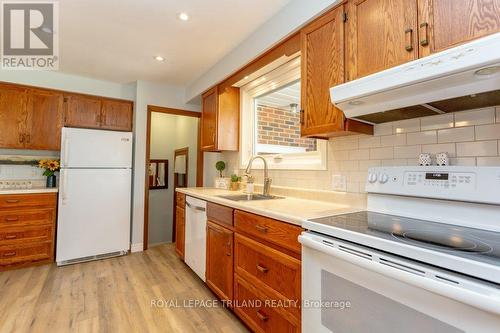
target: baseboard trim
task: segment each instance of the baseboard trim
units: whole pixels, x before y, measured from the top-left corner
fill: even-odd
[[[131,244],[131,251],[132,253],[136,252],[140,252],[144,251],[144,248],[143,243],[134,243],[136,244]]]

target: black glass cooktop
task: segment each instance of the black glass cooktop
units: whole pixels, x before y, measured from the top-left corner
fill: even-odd
[[[434,222],[367,211],[358,212],[310,220],[313,222],[371,236],[441,252],[500,266],[500,233]]]

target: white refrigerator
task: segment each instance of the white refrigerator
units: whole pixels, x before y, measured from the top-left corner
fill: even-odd
[[[130,246],[132,154],[132,133],[111,131],[70,128],[63,128],[61,142],[61,164],[59,190],[56,260],[58,265],[62,265],[120,255],[127,253]]]

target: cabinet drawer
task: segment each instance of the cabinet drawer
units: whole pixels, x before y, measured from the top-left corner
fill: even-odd
[[[300,332],[300,322],[294,318],[289,316],[283,309],[275,306],[270,307],[271,302],[264,296],[252,285],[237,275],[235,275],[234,294],[235,305],[234,310],[243,321],[255,332],[266,332],[279,333],[284,332],[289,333],[296,332]]]
[[[298,260],[283,253],[238,234],[235,234],[235,259],[234,264],[236,273],[248,280],[254,285],[261,285],[264,290],[271,295],[275,295],[279,298],[298,301],[301,297],[301,262]],[[291,307],[290,309],[296,316],[300,316],[300,307]]]
[[[20,207],[56,207],[57,197],[56,193],[48,193],[46,194],[32,194],[0,195],[0,209],[10,209]]]
[[[301,254],[301,246],[298,241],[298,237],[303,229],[297,226],[260,216],[240,211],[235,211],[234,218],[236,231],[242,232],[279,246],[297,253]]]
[[[20,243],[27,242],[39,242],[52,241],[53,237],[53,227],[49,225],[45,226],[23,227],[9,227],[0,229],[0,245]]]
[[[45,243],[35,243],[19,245],[10,245],[0,246],[0,266],[3,266],[21,262],[36,261],[46,259],[50,259],[52,256],[52,242],[47,242]]]
[[[228,207],[208,202],[207,205],[207,218],[212,221],[218,224],[232,228],[233,226],[233,209]]]
[[[55,209],[38,209],[36,210],[10,210],[0,211],[0,229],[4,227],[8,227],[24,225],[33,225],[54,224],[55,220]]]
[[[176,195],[176,205],[181,208],[185,208],[186,201],[185,200],[185,194],[177,192]]]

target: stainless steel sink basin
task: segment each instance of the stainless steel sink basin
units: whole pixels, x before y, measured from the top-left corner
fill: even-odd
[[[229,200],[236,201],[251,201],[264,200],[283,199],[284,197],[269,195],[271,196],[265,196],[261,194],[249,194],[251,195],[245,194],[241,194],[237,195],[218,195],[218,197]]]

